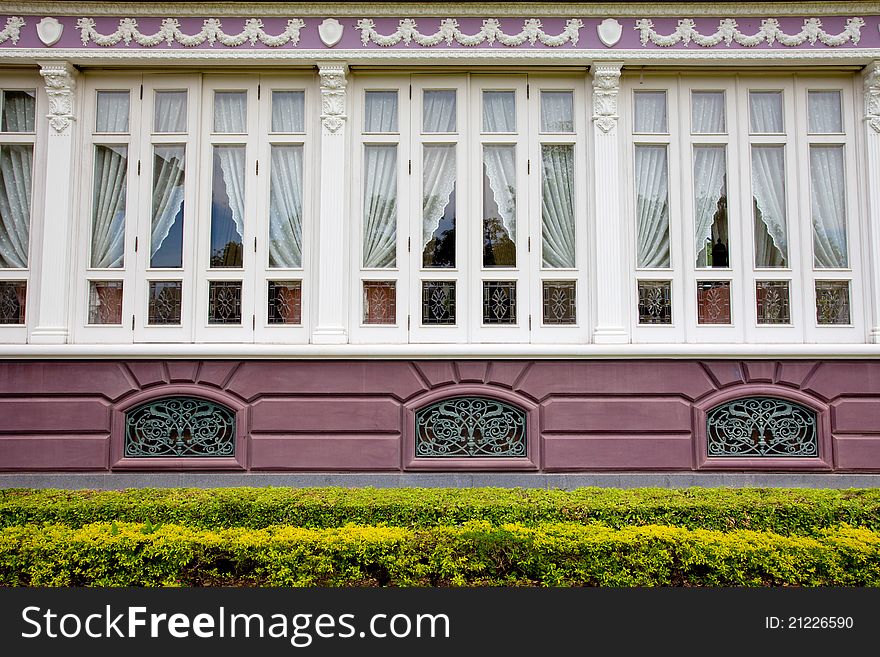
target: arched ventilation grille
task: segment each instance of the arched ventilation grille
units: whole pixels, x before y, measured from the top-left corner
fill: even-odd
[[[761,396],[737,399],[718,406],[707,412],[707,423],[708,457],[818,457],[818,435],[816,412],[788,400]]]
[[[232,410],[215,402],[193,397],[177,396],[154,400],[136,407],[126,413],[124,455],[128,458],[177,457],[233,457],[235,449],[235,415]]]
[[[416,458],[487,457],[527,457],[526,412],[518,407],[490,398],[468,396],[451,398],[432,404],[417,411],[415,417],[416,428],[415,453]]]

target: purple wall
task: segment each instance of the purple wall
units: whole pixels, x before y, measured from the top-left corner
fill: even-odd
[[[880,361],[584,360],[554,361],[127,361],[8,361],[0,363],[0,471],[123,469],[132,465],[120,459],[124,409],[165,394],[198,394],[225,403],[238,413],[239,437],[236,459],[185,464],[186,469],[315,470],[390,471],[421,468],[411,460],[412,410],[447,395],[485,393],[527,408],[532,440],[529,463],[496,463],[496,468],[552,471],[744,469],[865,471],[880,472]],[[708,409],[724,400],[751,394],[773,394],[812,407],[819,415],[820,455],[819,459],[713,462],[705,458],[703,419]],[[156,467],[185,467],[181,462],[165,461]],[[133,466],[150,470],[155,464],[139,462]]]

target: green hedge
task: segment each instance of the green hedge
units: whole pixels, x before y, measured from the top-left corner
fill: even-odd
[[[662,586],[880,586],[880,533],[846,526],[824,529],[812,537],[787,537],[771,533],[740,530],[727,533],[652,525],[617,529],[596,525],[553,523],[532,526],[471,522],[459,527],[436,527],[428,529],[350,526],[326,529],[310,529],[282,526],[255,530],[240,528],[206,531],[174,525],[156,526],[128,523],[93,523],[78,529],[60,525],[6,527],[0,531],[0,586],[201,586]]]
[[[230,488],[226,489],[145,489],[111,492],[13,489],[0,490],[0,527],[33,523],[57,523],[77,527],[101,521],[172,523],[198,528],[240,527],[261,528],[282,524],[311,528],[328,528],[349,524],[412,527],[453,526],[472,520],[487,520],[494,524],[515,523],[529,525],[542,522],[597,522],[613,527],[654,524],[723,531],[742,529],[770,531],[785,535],[811,535],[819,529],[844,523],[880,531],[880,489],[827,490],[823,489],[611,489],[585,488],[572,491],[529,489],[454,489]]]

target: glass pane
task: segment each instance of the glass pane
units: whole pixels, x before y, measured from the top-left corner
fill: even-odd
[[[36,93],[32,90],[3,90],[2,95],[2,116],[0,116],[0,132],[21,132],[30,133],[35,132]]]
[[[187,91],[156,91],[154,107],[154,133],[185,133],[187,128]]]
[[[756,281],[756,307],[758,324],[790,324],[789,281]]]
[[[392,325],[396,323],[396,281],[363,281],[363,324]]]
[[[637,226],[637,266],[641,268],[667,268],[671,266],[670,253],[668,191],[668,171],[667,148],[665,145],[635,147],[636,222]]]
[[[241,308],[242,284],[237,281],[209,281],[209,295],[208,324],[241,324],[242,313]]]
[[[268,281],[268,324],[285,324],[298,325],[302,323],[301,309],[302,305],[302,281]]]
[[[302,224],[303,202],[303,145],[272,145],[271,152],[269,226],[269,267],[298,268],[302,266]]]
[[[397,222],[397,145],[366,145],[364,163],[364,212],[363,267],[368,268],[390,268],[396,266]]]
[[[33,159],[33,144],[0,146],[0,268],[26,268],[28,264],[30,212]]]
[[[844,146],[810,146],[811,208],[812,212],[814,265],[818,268],[844,268],[848,267],[846,200],[844,161]]]
[[[808,91],[808,115],[809,125],[808,132],[813,133],[843,133],[841,102],[841,96],[840,91],[833,90],[829,91]]]
[[[422,325],[454,325],[456,321],[456,281],[422,281]]]
[[[667,107],[665,91],[644,91],[635,93],[634,132],[639,133],[667,133]]]
[[[541,132],[573,133],[574,131],[573,93],[569,91],[541,91]]]
[[[730,281],[697,281],[697,297],[698,323],[702,325],[723,324],[731,324],[730,295]]]
[[[95,154],[93,197],[91,256],[90,266],[94,268],[121,268],[124,264],[124,246],[126,215],[127,177],[127,146],[95,145]]]
[[[272,91],[272,124],[271,131],[277,133],[304,133],[304,91]]]
[[[756,267],[787,267],[787,218],[785,180],[785,155],[783,146],[752,146],[752,188],[753,194]]]
[[[26,289],[27,283],[24,281],[0,281],[0,324],[7,325],[23,325],[25,321],[26,297]]]
[[[576,281],[543,281],[543,323],[552,325],[576,324]]]
[[[638,285],[638,306],[639,324],[671,324],[671,281],[649,281],[639,280]]]
[[[847,325],[851,323],[849,281],[815,281],[816,299],[817,323],[821,325]]]
[[[516,267],[516,151],[513,145],[490,146],[486,145],[483,150],[484,163],[483,190],[483,263],[485,267],[505,266]]]
[[[718,134],[726,132],[725,100],[725,95],[723,91],[710,92],[706,91],[694,91],[691,96],[692,106],[692,132],[699,134]]]
[[[90,281],[89,294],[89,314],[88,323],[98,325],[120,325],[122,321],[123,281]]]
[[[494,133],[511,133],[516,132],[516,118],[515,91],[483,91],[483,132]]]
[[[442,145],[424,145],[423,152],[423,267],[456,267],[456,144],[444,144]]]
[[[783,91],[749,91],[750,123],[751,133],[755,134],[770,133],[780,133],[784,132],[783,111]]]
[[[706,267],[727,268],[730,262],[726,186],[726,146],[694,146],[694,198],[696,266],[702,268]]]
[[[151,252],[150,267],[182,268],[183,240],[185,165],[185,146],[181,145],[154,146],[151,235]]]
[[[128,133],[129,117],[129,108],[130,102],[129,91],[97,91],[96,120],[96,131],[107,133]]]
[[[397,132],[398,126],[398,91],[365,91],[365,115],[364,132],[373,133]]]
[[[576,245],[574,203],[574,145],[542,145],[542,266],[548,268],[574,268],[576,261]]]
[[[483,324],[515,324],[517,299],[516,294],[516,281],[483,281]]]
[[[226,133],[243,134],[247,132],[247,91],[214,91],[214,117],[213,132],[218,133]]]
[[[149,281],[148,313],[148,325],[181,325],[181,305],[182,281]]]
[[[423,133],[454,133],[457,129],[456,123],[457,95],[455,90],[425,90],[423,97]]]
[[[245,188],[245,146],[213,146],[213,168],[211,216],[211,267],[242,267],[242,244],[244,228]]]

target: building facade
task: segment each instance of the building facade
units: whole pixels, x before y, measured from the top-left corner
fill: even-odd
[[[400,4],[2,2],[0,13],[0,472],[161,471],[880,472],[880,10],[874,3],[689,3],[476,3]]]

